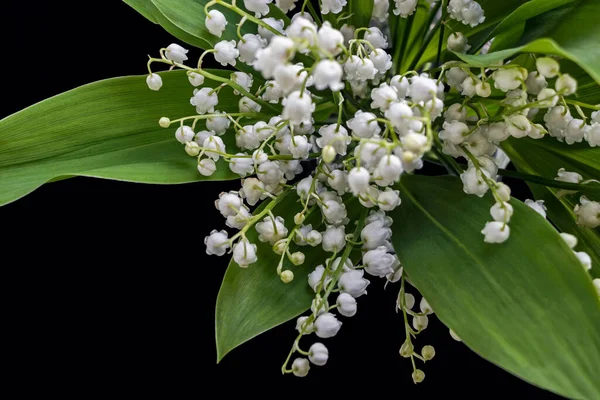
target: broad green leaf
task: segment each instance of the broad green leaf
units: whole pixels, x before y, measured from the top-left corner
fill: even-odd
[[[368,26],[371,19],[372,13],[373,15],[374,0],[348,0],[348,12],[353,15],[350,21],[353,26],[358,27],[364,26]]]
[[[218,295],[216,309],[216,327],[217,361],[221,360],[230,351],[256,336],[301,314],[309,308],[314,295],[307,283],[307,276],[318,265],[322,264],[332,253],[325,253],[320,246],[315,248],[308,246],[299,247],[295,245],[291,246],[290,251],[301,251],[305,253],[306,259],[303,265],[296,267],[286,260],[284,270],[291,269],[296,277],[290,284],[283,284],[275,271],[281,257],[273,253],[271,245],[259,242],[256,230],[252,228],[245,234],[250,242],[257,244],[258,250],[258,262],[245,269],[240,268],[232,259],[224,278]],[[288,192],[285,199],[274,207],[273,214],[284,218],[288,229],[293,229],[293,216],[303,208],[295,192]],[[348,215],[352,222],[357,218],[361,210],[361,206],[354,198],[347,202]],[[306,220],[316,229],[323,230],[320,212],[315,212]],[[269,202],[264,202],[253,214],[259,214]]]
[[[204,38],[192,35],[179,28],[163,15],[157,7],[149,0],[125,0],[123,1],[141,14],[150,21],[161,26],[164,29],[176,38],[188,44],[196,47],[205,49],[210,47],[210,44]]]
[[[553,138],[548,138],[543,140],[517,139],[511,139],[503,143],[502,147],[516,167],[521,172],[551,178],[555,177],[559,168],[564,168],[569,171],[578,172],[586,179],[600,177],[600,148],[592,148],[586,144],[566,145]],[[590,229],[577,225],[573,209],[579,200],[582,193],[558,197],[559,190],[535,184],[528,183],[536,200],[544,200],[549,218],[561,231],[575,235],[578,239],[577,251],[584,251],[589,254],[592,259],[592,275],[600,278],[600,229]],[[588,197],[595,200],[600,200],[600,196],[594,196],[587,193]]]
[[[486,18],[484,22],[473,28],[454,20],[448,22],[449,29],[445,29],[442,47],[442,51],[446,50],[447,38],[453,31],[458,32],[462,32],[469,40],[473,44],[481,43],[496,26],[521,5],[527,2],[527,0],[480,0],[479,2],[484,10]],[[420,60],[417,66],[421,66],[426,62],[436,58],[438,47],[439,31],[432,39]],[[475,50],[479,47],[475,46],[471,50]],[[415,54],[411,54],[411,60]]]
[[[174,119],[195,114],[195,109],[188,103],[193,89],[183,71],[161,73],[165,86],[158,92],[150,91],[145,82],[145,76],[114,78],[89,84],[43,101],[8,117],[0,121],[0,205],[7,204],[29,193],[48,181],[65,176],[86,176],[136,182],[163,184],[174,184],[207,180],[222,180],[238,178],[229,169],[225,161],[220,161],[216,173],[209,178],[202,177],[197,171],[195,158],[187,156],[182,147],[174,138],[174,132],[177,126],[167,129],[159,128],[158,121],[160,117],[167,116]],[[219,92],[221,111],[237,112],[237,98],[228,87]],[[227,146],[233,148],[235,142],[233,133],[228,133],[223,137]],[[210,71],[222,76],[228,76],[230,71]],[[197,128],[203,127],[203,122],[199,122]],[[215,84],[207,80],[207,85]]]
[[[450,177],[404,176],[400,184],[403,204],[391,214],[395,221],[393,243],[412,283],[421,291],[441,320],[458,334],[467,346],[486,359],[529,382],[567,397],[592,399],[600,397],[600,301],[590,278],[556,230],[538,214],[517,200],[513,199],[514,214],[510,222],[511,236],[504,244],[485,244],[480,232],[486,221],[490,221],[489,208],[494,203],[490,195],[481,199],[463,193],[460,180]]]
[[[527,27],[531,30],[525,34],[531,42],[518,47],[482,55],[473,55],[457,54],[462,60],[476,67],[484,67],[506,59],[520,52],[528,52],[559,55],[575,62],[591,76],[596,82],[600,83],[600,47],[597,43],[600,36],[600,25],[597,21],[597,15],[600,15],[600,2],[581,0],[572,5],[546,13],[528,22]],[[533,29],[529,26],[533,24]]]
[[[514,29],[514,27],[530,19],[546,12],[562,6],[566,4],[572,3],[577,0],[531,0],[522,5],[509,15],[499,24],[481,41],[480,45],[486,42],[504,32]]]

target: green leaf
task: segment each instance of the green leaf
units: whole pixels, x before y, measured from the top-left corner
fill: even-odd
[[[427,299],[439,318],[459,335],[468,346],[481,356],[528,382],[570,398],[598,398],[600,394],[600,301],[590,278],[556,230],[538,214],[520,202],[513,199],[514,214],[510,222],[511,236],[504,244],[486,244],[480,231],[490,218],[489,207],[494,203],[490,195],[482,199],[464,194],[459,179],[448,177],[404,176],[400,185],[403,203],[392,215],[395,221],[393,238],[394,246],[411,280]]]
[[[514,29],[514,27],[530,19],[546,12],[562,6],[566,4],[572,3],[577,0],[531,0],[522,5],[509,15],[499,24],[481,41],[480,45],[485,43],[500,34],[507,31]]]
[[[350,22],[353,26],[357,27],[361,27],[368,26],[372,16],[374,4],[374,0],[348,0],[348,11],[352,16]]]
[[[123,0],[149,20],[160,25],[172,35],[190,45],[203,49],[213,48],[216,43],[225,40],[229,41],[233,40],[237,42],[239,39],[237,31],[237,26],[242,18],[238,13],[215,3],[209,8],[218,10],[224,14],[227,21],[227,25],[221,37],[213,36],[207,29],[205,23],[205,6],[210,0]],[[275,5],[271,5],[269,16],[289,22],[289,18]],[[248,20],[240,29],[241,34],[257,32],[257,25]],[[238,70],[246,72],[255,72],[250,66],[240,61],[235,66]],[[243,10],[243,2],[236,5]]]
[[[217,172],[209,178],[203,177],[197,171],[195,158],[187,156],[182,147],[174,138],[175,125],[167,130],[159,127],[158,120],[164,116],[174,119],[196,114],[189,102],[193,89],[183,71],[159,73],[163,77],[164,87],[158,92],[150,91],[145,82],[145,76],[114,78],[89,84],[43,101],[8,117],[0,121],[0,206],[20,198],[47,182],[63,176],[86,176],[136,182],[162,184],[174,184],[208,180],[223,180],[240,178],[231,172],[224,161],[219,161]],[[221,111],[237,112],[237,98],[229,88],[223,88],[219,94]],[[223,138],[227,146],[234,146],[234,134],[226,134]],[[221,76],[228,76],[230,71],[210,71]],[[203,122],[199,122],[198,128],[202,127]],[[207,80],[207,85],[214,84]]]
[[[596,82],[600,83],[600,48],[597,44],[597,39],[600,35],[600,27],[595,16],[600,15],[600,1],[579,1],[572,5],[548,12],[527,23],[528,31],[525,36],[532,41],[522,46],[483,55],[476,55],[456,54],[462,60],[476,67],[485,67],[508,58],[520,52],[528,52],[559,55],[575,62],[589,74]]]
[[[580,173],[586,179],[600,177],[600,148],[593,148],[585,144],[566,145],[553,138],[547,138],[543,140],[521,139],[510,139],[502,144],[503,149],[520,172],[551,178],[555,177],[559,168],[564,168],[569,171]],[[537,200],[544,200],[549,218],[561,231],[575,235],[578,239],[577,251],[584,251],[589,254],[592,259],[592,268],[591,272],[594,277],[600,277],[600,229],[590,229],[577,225],[573,209],[579,200],[582,193],[558,197],[559,190],[535,184],[527,183]],[[595,200],[600,200],[600,196],[594,196],[587,193],[588,197]]]
[[[124,2],[133,8],[150,21],[163,27],[165,30],[178,39],[190,45],[200,48],[205,49],[210,47],[210,43],[201,37],[195,36],[188,33],[181,29],[164,16],[156,6],[149,0],[124,0]]]
[[[299,247],[295,245],[291,246],[290,251],[302,251],[306,257],[304,265],[296,267],[286,260],[283,268],[292,270],[295,276],[293,282],[286,284],[282,283],[276,272],[280,257],[273,252],[271,245],[259,242],[256,230],[252,228],[245,234],[249,241],[257,245],[258,262],[245,269],[240,268],[232,259],[226,272],[217,299],[215,323],[216,327],[217,361],[222,360],[225,355],[238,346],[256,336],[301,314],[310,307],[314,294],[307,282],[307,276],[316,266],[324,263],[331,253],[325,253],[320,246],[315,248],[309,246]],[[288,230],[293,229],[293,216],[303,209],[295,192],[287,192],[285,199],[273,208],[273,214],[284,218]],[[352,222],[359,216],[362,206],[352,197],[346,204],[349,218]],[[312,224],[313,229],[322,230],[323,225],[320,212],[313,212],[306,222]],[[266,201],[252,214],[256,215],[266,207]]]

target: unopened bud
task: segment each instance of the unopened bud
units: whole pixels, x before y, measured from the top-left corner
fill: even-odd
[[[292,282],[294,278],[294,273],[290,270],[285,270],[280,274],[280,278],[282,281],[282,282],[287,284],[288,283]]]
[[[195,142],[187,142],[185,146],[185,150],[188,155],[193,157],[198,156],[198,155],[200,152],[200,146]]]
[[[429,360],[433,359],[435,355],[435,350],[433,346],[429,345],[422,347],[422,351],[421,354],[424,359],[428,361]]]
[[[451,328],[449,331],[450,332],[450,336],[455,340],[459,342],[463,341],[462,340]]]
[[[304,253],[300,252],[296,252],[292,254],[291,253],[290,260],[294,265],[298,266],[303,264],[305,260],[305,256]]]
[[[304,222],[305,218],[305,215],[302,213],[297,213],[294,218],[294,222],[296,225],[300,225]]]
[[[330,145],[328,145],[323,148],[322,153],[322,157],[324,162],[327,163],[332,163],[335,159],[336,155],[336,150]]]
[[[422,370],[418,369],[417,369],[412,373],[412,377],[415,384],[421,383],[425,378],[425,374]]]
[[[167,117],[161,117],[159,121],[159,125],[163,128],[167,128],[170,126],[171,122],[169,118]]]
[[[413,353],[414,351],[414,347],[410,341],[406,340],[402,345],[399,352],[402,357],[406,358],[410,357]]]
[[[278,241],[277,241],[273,247],[273,252],[279,255],[282,255],[286,249],[287,239],[282,239]]]
[[[498,201],[503,202],[507,202],[509,201],[511,197],[510,198],[511,191],[509,186],[501,182],[498,182],[496,188],[496,193],[498,197]]]

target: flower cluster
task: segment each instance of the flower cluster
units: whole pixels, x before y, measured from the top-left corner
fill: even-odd
[[[159,91],[163,79],[149,68],[157,61],[186,70],[190,84],[195,87],[190,102],[197,115],[173,120],[163,116],[159,122],[164,129],[178,123],[175,136],[189,156],[196,157],[200,175],[235,174],[242,178],[240,190],[221,194],[215,204],[233,235],[226,230],[213,230],[205,240],[207,253],[219,256],[231,252],[235,263],[245,268],[259,261],[258,246],[247,237],[253,228],[259,242],[266,243],[280,258],[275,271],[286,284],[294,279],[293,267],[304,264],[306,249],[319,248],[328,255],[318,266],[311,265],[308,283],[315,293],[310,315],[297,320],[298,335],[282,371],[304,377],[312,364],[320,366],[328,362],[328,347],[317,341],[306,352],[300,348],[300,339],[313,333],[322,340],[336,335],[342,324],[336,314],[349,318],[357,313],[357,298],[365,294],[370,282],[364,274],[402,283],[397,303],[405,318],[406,340],[399,351],[402,356],[428,361],[436,354],[432,346],[424,346],[420,354],[415,353],[411,339],[428,326],[428,315],[434,312],[423,297],[419,312],[412,311],[416,299],[404,290],[405,275],[391,244],[391,218],[386,214],[402,204],[396,184],[402,175],[422,168],[424,161],[441,162],[460,176],[466,193],[482,197],[490,191],[494,200],[490,210],[492,220],[481,230],[486,243],[502,243],[510,238],[509,223],[513,214],[509,187],[498,180],[499,144],[510,137],[539,139],[548,134],[568,144],[585,141],[591,146],[600,145],[600,111],[587,118],[580,103],[566,99],[577,91],[577,81],[567,74],[561,74],[557,60],[548,57],[538,58],[533,72],[511,62],[479,69],[455,60],[431,69],[398,74],[389,51],[390,41],[375,24],[388,18],[390,1],[375,0],[371,27],[357,27],[321,22],[302,9],[287,22],[270,16],[270,0],[243,0],[245,10],[223,0],[213,0],[206,5],[205,28],[216,38],[223,38],[231,20],[222,13],[229,10],[242,16],[237,29],[238,40],[222,39],[200,57],[196,67],[186,66],[187,50],[175,44],[161,50],[161,57],[149,59],[148,88]],[[471,0],[449,0],[444,15],[472,28],[486,20],[480,4]],[[600,204],[583,197],[575,210],[580,225],[597,228]],[[246,72],[234,72],[227,78],[202,69],[203,59],[210,53],[222,66],[243,66]],[[301,206],[291,222],[275,214],[286,196],[296,196]],[[322,14],[340,14],[337,23],[350,18],[341,14],[348,2],[344,0],[321,0]],[[447,49],[463,53],[471,48],[464,33],[454,32],[448,37]],[[415,12],[418,0],[395,0],[393,14],[406,18]],[[238,98],[236,112],[225,112],[220,97],[223,89],[229,87]],[[358,219],[349,217],[348,203],[354,197],[364,210]],[[314,115],[321,106],[334,106],[338,114],[316,120]],[[275,6],[285,13],[296,9],[296,0],[275,0]],[[562,171],[557,178],[567,182],[583,180]],[[242,33],[241,26],[250,22],[257,26],[256,33]],[[545,217],[544,203],[529,201],[529,205]],[[422,382],[425,373],[415,367],[412,380]],[[575,253],[585,266],[590,265],[585,253]],[[564,238],[572,249],[576,245],[569,234]],[[300,357],[288,364],[295,352],[309,358]],[[580,118],[570,116],[573,107]],[[466,167],[454,159],[465,159]],[[251,209],[264,200],[260,208]]]

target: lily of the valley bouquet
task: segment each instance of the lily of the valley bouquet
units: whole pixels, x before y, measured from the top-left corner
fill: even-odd
[[[312,368],[325,368],[330,355],[327,344],[360,309],[361,298],[374,289],[398,292],[396,307],[405,331],[394,333],[400,355],[413,365],[412,381],[423,382],[428,362],[435,362],[435,343],[420,343],[418,336],[435,316],[448,326],[450,335],[485,358],[529,382],[570,398],[600,398],[600,43],[600,2],[593,0],[394,0],[125,0],[128,4],[178,38],[149,58],[145,77],[117,78],[88,85],[37,104],[0,122],[0,201],[5,205],[53,179],[81,175],[150,183],[178,183],[212,180],[240,180],[239,190],[215,194],[215,209],[224,219],[201,243],[191,242],[194,251],[232,258],[217,299],[216,334],[219,359],[243,342],[286,321],[296,319],[296,336],[287,355],[282,352],[282,372],[304,378]],[[527,182],[532,198],[514,199],[504,177]],[[445,167],[446,176],[427,176],[420,171],[428,164]],[[204,49],[199,59],[188,59],[189,47]],[[224,67],[217,70],[204,67],[210,58]]]

